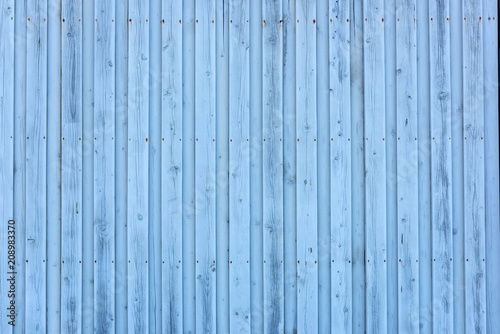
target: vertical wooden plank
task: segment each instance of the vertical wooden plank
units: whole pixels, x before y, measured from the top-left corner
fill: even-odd
[[[1,333],[12,333],[14,327],[9,322],[15,320],[15,311],[6,308],[18,308],[14,306],[11,307],[11,303],[14,299],[10,290],[11,282],[6,280],[16,272],[16,261],[22,260],[13,256],[18,253],[16,247],[17,241],[23,236],[18,234],[17,228],[14,218],[14,65],[14,1],[4,0],[0,3],[0,35],[3,36],[0,40],[0,92],[0,161],[0,181],[3,189],[0,193],[0,218],[3,225],[0,234],[0,242],[5,253],[0,260],[0,268],[3,277],[0,283],[0,299],[3,306],[0,309],[1,322],[0,329]],[[13,325],[20,325],[14,321]],[[16,282],[18,287],[20,282]],[[14,246],[9,248],[10,244]]]
[[[296,4],[296,124],[297,146],[296,150],[297,176],[297,243],[297,331],[302,332],[318,332],[318,274],[317,261],[318,257],[317,240],[317,119],[316,92],[316,2],[303,0]]]
[[[383,0],[363,1],[364,28],[363,32],[364,48],[364,115],[365,163],[365,225],[366,301],[366,331],[372,333],[383,333],[387,331],[387,286],[386,247],[386,183],[385,130],[385,89],[384,80],[385,76],[384,55]]]
[[[138,333],[149,332],[148,314],[149,310],[148,239],[149,214],[148,209],[149,195],[148,197],[149,135],[149,14],[149,1],[129,0],[128,76],[128,157],[127,162],[128,176],[127,199],[127,232],[128,272],[128,330]]]
[[[431,233],[431,164],[430,109],[430,80],[429,75],[430,71],[429,56],[429,3],[426,1],[416,1],[417,15],[416,21],[417,27],[417,97],[418,123],[417,127],[418,165],[418,224],[419,234],[418,238],[419,244],[418,264],[419,278],[419,328],[421,333],[432,333],[432,292],[430,287],[432,286]]]
[[[196,0],[195,5],[195,144],[195,226],[196,294],[196,331],[205,333],[216,332],[216,237],[215,166],[215,138],[216,134],[215,103],[216,94],[215,87],[215,1]]]
[[[350,32],[351,20],[349,3],[342,3],[331,0],[329,14],[330,19],[329,28],[330,33],[329,44],[330,120],[330,168],[331,186],[330,190],[331,198],[330,202],[331,214],[331,326],[330,332],[352,333],[352,279],[351,210],[352,206],[351,193],[351,124],[350,53]]]
[[[161,270],[162,266],[161,253],[161,147],[162,143],[161,138],[161,99],[162,61],[161,42],[162,18],[161,0],[151,0],[149,10],[150,14],[149,19],[149,41],[150,58],[149,65],[149,155],[149,192],[148,196],[149,224],[149,321],[149,328],[152,333],[162,333],[161,310]]]
[[[182,177],[182,198],[183,218],[182,243],[183,249],[182,254],[183,270],[183,331],[194,333],[196,329],[196,293],[195,286],[196,282],[195,273],[195,204],[194,200],[195,196],[195,173],[194,169],[195,165],[194,139],[195,133],[195,33],[195,0],[184,0],[182,12],[183,39],[182,44],[182,54],[183,60],[182,75],[183,91],[182,89],[183,101],[182,140],[183,144],[182,149],[183,164]]]
[[[182,2],[177,0],[163,0],[162,7],[162,116],[161,120],[162,134],[161,165],[161,216],[162,226],[161,231],[162,243],[162,333],[183,333],[182,312],[183,303],[182,298],[182,193],[182,96]]]
[[[127,134],[128,130],[127,106],[128,92],[128,1],[115,1],[116,10],[115,22],[116,26],[115,33],[115,37],[116,41],[115,46],[115,91],[116,95],[115,104],[115,194],[115,259],[116,263],[115,270],[115,320],[115,329],[116,333],[124,333],[128,331],[128,298],[127,294],[128,286],[128,279],[127,270],[129,266],[128,262],[127,241],[127,174],[128,138]]]
[[[319,333],[329,332],[331,328],[331,218],[331,206],[330,153],[331,140],[330,131],[330,96],[329,69],[330,65],[329,52],[329,0],[318,0],[316,8],[316,39],[317,47],[316,51],[317,73],[317,122],[318,126],[317,133],[317,177],[318,181],[317,196],[317,221],[318,275],[318,329]]]
[[[418,239],[419,232],[418,227],[418,156],[417,77],[416,48],[416,4],[414,0],[397,0],[396,5],[396,29],[397,103],[397,211],[398,227],[398,287],[399,291],[398,302],[398,330],[405,332],[414,332],[419,330],[419,306]],[[373,140],[379,141],[380,137]]]
[[[264,290],[263,294],[264,316],[264,332],[284,332],[284,306],[283,237],[283,154],[282,146],[283,134],[282,109],[283,99],[282,73],[283,69],[282,62],[282,30],[283,26],[281,1],[271,0],[266,0],[263,4],[262,14],[263,18],[262,48],[263,54],[263,80],[262,84],[263,100],[263,179],[263,257],[264,261],[263,268],[263,278]]]
[[[94,332],[94,271],[95,267],[94,256],[94,197],[94,174],[94,90],[94,27],[95,23],[94,8],[94,1],[82,1],[83,6],[81,23],[82,25],[82,87],[83,93],[82,98],[82,117],[83,121],[82,140],[82,172],[83,176],[82,183],[83,185],[81,210],[82,220],[82,293],[83,298],[82,311],[82,329],[83,333],[88,334]]]
[[[353,333],[365,333],[366,320],[365,307],[365,294],[366,290],[365,279],[365,211],[364,144],[364,74],[363,59],[364,47],[363,32],[364,24],[362,3],[353,1],[350,5],[351,7],[352,19],[350,37],[350,57],[351,65],[350,69],[351,113],[351,124],[352,142],[351,146],[352,164],[351,174],[352,178],[352,208],[357,208],[352,213],[352,291]]]
[[[260,333],[264,331],[263,276],[264,259],[263,254],[263,202],[262,198],[263,192],[263,157],[262,153],[263,145],[263,92],[262,88],[263,76],[262,55],[263,49],[262,36],[263,30],[262,1],[249,1],[250,11],[250,33],[249,40],[250,46],[249,55],[250,115],[250,185],[250,289],[250,307],[251,319],[250,332]],[[232,71],[230,67],[229,78]]]
[[[466,332],[486,332],[486,324],[485,247],[485,212],[484,157],[484,87],[483,58],[483,43],[482,0],[463,0],[463,100],[464,172],[464,252],[466,260],[465,265],[465,324]]]
[[[217,246],[216,248],[217,256],[216,263],[218,264],[216,268],[217,312],[217,331],[223,333],[229,332],[229,227],[229,115],[229,47],[229,34],[227,33],[229,29],[229,5],[227,1],[221,2],[217,2],[215,23],[216,27],[216,137],[216,221]]]
[[[450,307],[453,303],[453,249],[452,237],[453,233],[452,206],[452,171],[451,142],[451,114],[450,51],[450,22],[449,5],[447,0],[429,1],[429,15],[430,79],[431,133],[431,176],[432,248],[432,280],[433,312],[432,316],[433,332],[453,332],[453,311]]]
[[[454,301],[453,305],[454,321],[453,325],[455,333],[465,333],[465,265],[466,263],[464,253],[464,192],[463,127],[463,27],[462,2],[458,1],[450,1],[450,71],[451,90],[452,140],[452,181],[453,187],[452,198],[453,234],[452,238],[453,248],[453,291]]]
[[[47,214],[46,190],[47,124],[47,23],[46,19],[47,9],[47,2],[43,0],[32,0],[27,2],[27,41],[26,102],[26,230],[26,309],[29,319],[26,323],[26,331],[32,333],[44,332],[46,328],[46,231]]]
[[[244,0],[230,2],[229,8],[229,142],[229,256],[230,332],[250,333],[250,248],[250,155],[249,140],[250,132],[249,57],[249,2]]]
[[[486,222],[486,319],[487,323],[486,328],[487,333],[495,332],[500,326],[500,318],[496,315],[500,313],[500,281],[498,277],[500,270],[500,227],[500,213],[499,154],[499,118],[498,57],[498,21],[494,18],[498,18],[498,2],[492,1],[483,1],[484,32],[483,36],[484,50],[484,72],[485,96],[484,100],[485,112],[485,198]]]
[[[82,153],[82,129],[83,123],[82,100],[82,3],[78,0],[72,0],[62,3],[62,86],[68,89],[62,89],[61,127],[62,143],[62,172],[61,186],[62,212],[61,257],[62,263],[61,274],[62,278],[61,295],[61,332],[81,333],[82,329],[82,214]]]
[[[397,193],[397,119],[396,46],[396,25],[397,21],[396,14],[396,0],[388,0],[384,2],[384,42],[385,78],[386,100],[385,112],[386,120],[385,138],[386,152],[386,172],[387,178],[386,182],[387,202],[387,300],[387,313],[388,319],[397,319],[398,315],[398,297],[399,293],[398,282],[398,271],[399,267],[398,256],[398,244]],[[388,321],[388,327],[387,329],[389,333],[397,332],[398,326],[398,321]]]
[[[295,69],[295,54],[296,50],[295,41],[295,4],[294,0],[285,0],[283,3],[283,45],[283,152],[284,174],[284,193],[283,197],[284,211],[284,280],[285,287],[284,290],[284,329],[285,333],[296,333],[297,329],[297,275],[296,242],[296,212],[295,208],[296,200],[296,142],[295,116],[296,110],[295,105],[296,101],[295,94],[296,90]]]
[[[94,46],[94,138],[94,218],[94,306],[94,327],[97,332],[115,332],[115,326],[115,188],[115,22],[115,1],[95,1]]]
[[[61,3],[56,0],[48,0],[49,9],[47,14],[48,28],[48,91],[47,108],[48,114],[47,123],[47,203],[51,203],[47,207],[47,236],[47,261],[47,291],[51,291],[47,295],[47,325],[46,329],[48,333],[61,333],[61,327],[61,228],[61,122]]]

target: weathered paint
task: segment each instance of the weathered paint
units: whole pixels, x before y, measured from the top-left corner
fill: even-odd
[[[402,0],[295,0],[188,0],[110,1],[0,0],[0,216],[3,226],[0,233],[0,333],[216,332],[381,333],[389,332],[492,333],[500,326],[500,258],[498,80],[498,6],[495,0],[430,1]],[[7,324],[8,220],[16,222],[16,328]]]

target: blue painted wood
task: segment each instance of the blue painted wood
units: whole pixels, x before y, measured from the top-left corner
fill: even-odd
[[[0,218],[5,224],[0,232],[0,241],[7,251],[0,261],[0,267],[2,271],[2,279],[0,282],[0,300],[4,306],[0,311],[1,318],[0,329],[3,333],[12,333],[14,327],[8,324],[9,319],[8,317],[11,313],[6,307],[10,307],[11,299],[9,292],[11,284],[7,279],[7,272],[15,271],[15,261],[9,263],[8,245],[12,243],[15,249],[15,239],[22,236],[15,234],[15,226],[8,228],[8,221],[14,219],[14,123],[14,69],[12,65],[14,61],[14,56],[13,39],[7,36],[14,36],[14,2],[5,0],[0,2],[0,8],[1,12],[0,21],[0,35],[7,37],[0,40],[0,75],[2,79],[0,82],[0,158],[3,162],[0,165],[0,181],[3,189],[0,193]]]
[[[263,147],[263,93],[262,89],[263,75],[263,45],[262,41],[263,27],[263,2],[249,0],[249,19],[249,47],[249,52],[250,116],[250,130],[249,134],[250,148],[250,224],[250,303],[251,323],[250,332],[264,332],[263,275],[263,203],[262,199],[263,189],[263,157],[262,153]]]
[[[485,114],[485,182],[486,254],[486,332],[491,333],[500,327],[500,319],[494,315],[500,313],[500,280],[495,277],[496,273],[500,272],[500,244],[496,241],[500,239],[500,216],[499,169],[499,143],[498,112],[499,108],[498,69],[498,23],[494,19],[498,14],[498,2],[491,1],[483,3],[483,16],[484,20],[483,31],[483,52],[484,60],[483,67],[485,96],[484,100]]]
[[[195,103],[195,198],[194,206],[195,214],[195,239],[196,307],[196,331],[206,333],[216,331],[216,212],[215,190],[216,174],[216,153],[215,138],[216,134],[215,105],[215,58],[216,54],[215,41],[215,1],[204,1],[196,0],[195,5]]]
[[[162,308],[161,293],[162,282],[161,281],[162,258],[161,249],[161,148],[162,142],[161,125],[162,81],[162,54],[161,50],[162,38],[162,18],[161,0],[154,0],[149,3],[150,20],[149,31],[150,36],[149,51],[150,56],[149,79],[150,88],[149,91],[149,127],[150,131],[149,138],[149,183],[148,187],[149,197],[148,207],[150,217],[148,230],[149,246],[149,310],[149,326],[156,332],[161,333],[162,329],[161,312]]]
[[[430,102],[431,124],[430,128],[431,142],[431,157],[438,157],[431,160],[431,172],[432,252],[432,289],[434,302],[433,306],[441,311],[433,314],[432,324],[434,332],[453,332],[453,310],[448,306],[453,304],[453,264],[451,260],[453,256],[453,248],[452,239],[453,231],[452,208],[452,173],[451,126],[450,47],[450,39],[449,6],[447,1],[429,2],[430,52]]]
[[[398,232],[398,290],[398,330],[411,333],[418,331],[419,327],[419,278],[418,251],[419,247],[418,210],[418,153],[417,76],[416,47],[416,2],[412,0],[397,0],[396,5],[396,41],[397,91],[396,95],[397,101],[397,206]]]
[[[48,68],[47,93],[47,163],[47,203],[52,203],[47,208],[47,234],[52,237],[47,237],[47,290],[51,292],[47,294],[47,333],[61,333],[61,323],[60,319],[61,309],[61,237],[61,147],[61,80],[61,55],[60,51],[61,43],[61,9],[58,2],[48,1],[49,10],[47,14],[48,28],[48,47],[47,64]]]
[[[284,314],[284,329],[285,333],[296,333],[297,329],[297,268],[296,245],[296,212],[295,208],[296,198],[296,142],[295,115],[296,98],[295,97],[295,53],[296,49],[295,44],[295,4],[293,0],[283,1],[282,7],[283,15],[283,116],[283,164],[284,182],[283,186],[284,236],[284,301],[285,305]]]
[[[229,312],[229,326],[230,332],[250,333],[251,316],[250,309],[250,241],[248,237],[250,230],[250,134],[249,55],[249,1],[242,0],[229,3],[229,73],[235,73],[229,76],[229,211],[229,293],[230,297]]]
[[[365,177],[365,213],[366,225],[365,229],[366,299],[366,332],[387,332],[387,307],[386,303],[387,293],[387,269],[386,262],[387,258],[386,247],[386,181],[385,132],[385,112],[384,58],[383,1],[364,1],[363,6],[363,16],[365,21],[363,26],[364,52],[364,137]]]
[[[349,56],[351,23],[350,9],[349,4],[330,1],[329,21],[329,79],[330,89],[329,100],[330,104],[329,109],[330,117],[329,121],[330,157],[330,202],[331,218],[330,223],[331,231],[330,235],[331,249],[330,253],[331,271],[331,315],[330,332],[352,332],[352,243],[352,190],[351,170],[352,166],[351,147],[351,88],[349,78],[351,74],[351,60]]]
[[[450,60],[450,68],[451,72],[450,79],[451,83],[452,133],[452,174],[453,194],[452,198],[453,212],[453,259],[453,278],[454,282],[453,289],[454,302],[453,306],[454,318],[454,330],[457,332],[465,332],[465,275],[464,236],[464,178],[463,141],[463,54],[462,28],[463,29],[462,2],[450,1],[451,24],[450,31],[450,52],[452,56]]]
[[[161,211],[162,283],[162,333],[183,333],[182,292],[182,173],[183,169],[182,150],[182,61],[182,25],[180,21],[182,17],[182,3],[178,1],[162,1],[162,100],[161,135],[162,139],[161,156]]]
[[[430,76],[429,78],[430,68],[429,59],[430,55],[429,44],[429,3],[426,1],[416,1],[417,15],[416,21],[417,27],[417,85],[418,139],[418,194],[419,252],[418,256],[419,264],[418,268],[419,272],[419,328],[422,333],[432,333],[432,289],[427,288],[432,286],[432,277],[431,214],[431,181],[430,130]]]
[[[149,326],[148,316],[149,308],[148,242],[149,210],[148,205],[149,199],[148,195],[149,137],[149,26],[149,2],[136,0],[129,2],[128,18],[128,29],[129,33],[128,44],[128,120],[127,193],[127,227],[128,281],[127,287],[128,305],[128,331],[139,332],[149,332]]]
[[[384,28],[385,76],[386,98],[386,119],[385,140],[386,144],[387,196],[387,315],[388,319],[397,319],[398,315],[398,298],[399,294],[398,283],[398,244],[397,194],[397,119],[398,115],[397,111],[396,56],[396,25],[397,21],[396,14],[396,0],[385,1],[384,16]],[[398,326],[398,321],[388,321],[388,332],[397,332]]]
[[[103,2],[95,1],[94,40],[94,117],[93,121],[94,139],[94,167],[93,203],[94,249],[94,326],[96,331],[111,332],[115,331],[115,300],[114,296],[115,284],[115,138],[115,27],[115,1]]]
[[[46,19],[47,1],[27,1],[27,15],[29,19],[27,23],[27,68],[26,93],[28,97],[26,104],[26,238],[26,311],[30,316],[31,320],[26,323],[26,331],[34,333],[43,332],[46,325],[46,238],[47,209],[46,194],[47,181],[46,176],[47,138],[47,23]]]
[[[465,332],[486,332],[485,238],[485,200],[484,165],[484,88],[483,57],[483,42],[482,1],[472,0],[463,0],[463,8],[463,137],[464,183],[464,236],[465,276]]]
[[[0,112],[1,181],[0,214],[16,218],[16,293],[17,327],[0,327],[1,333],[114,331],[119,332],[327,332],[491,332],[497,327],[498,247],[498,80],[496,2],[487,0],[421,2],[406,0],[352,2],[316,1],[157,1],[100,2],[28,0],[14,3],[1,0],[0,29]],[[7,245],[5,230],[0,233],[1,245]]]
[[[283,223],[283,151],[282,147],[283,133],[282,107],[283,101],[283,85],[282,48],[283,26],[281,1],[264,1],[262,11],[263,21],[263,80],[262,84],[263,100],[263,152],[263,256],[264,260],[263,271],[263,294],[264,332],[284,332],[284,306]]]
[[[296,198],[297,203],[303,203],[296,208],[297,248],[297,332],[318,332],[318,327],[318,254],[317,231],[318,224],[317,215],[317,190],[318,186],[317,169],[317,105],[316,96],[317,92],[316,33],[316,1],[301,1],[296,6],[296,134],[297,138],[296,155],[296,175],[297,179]]]
[[[83,250],[82,214],[83,192],[83,152],[82,137],[83,123],[82,44],[82,2],[77,0],[63,2],[61,11],[62,23],[62,36],[61,45],[62,53],[61,86],[69,89],[62,89],[61,98],[61,140],[61,202],[61,332],[66,333],[82,333],[82,308],[83,298],[82,294],[83,276],[82,264]]]
[[[115,61],[116,67],[115,78],[115,132],[116,136],[115,153],[115,225],[115,255],[116,259],[115,274],[115,315],[117,320],[115,323],[116,332],[128,332],[128,302],[127,289],[128,279],[127,270],[129,266],[128,262],[127,241],[127,169],[122,166],[127,166],[128,140],[127,134],[128,130],[127,106],[128,98],[128,9],[128,3],[124,1],[115,1],[115,22],[116,26],[115,31],[116,40],[115,47]]]

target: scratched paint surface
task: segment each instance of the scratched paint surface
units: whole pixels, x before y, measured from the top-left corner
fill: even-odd
[[[327,333],[454,333],[495,333],[500,326],[500,229],[498,59],[498,6],[496,0],[258,0],[144,0],[110,1],[0,0],[0,333]],[[15,263],[8,262],[9,246],[14,244],[7,227],[15,223]],[[15,272],[15,286],[6,280]],[[7,310],[14,299],[16,311]]]

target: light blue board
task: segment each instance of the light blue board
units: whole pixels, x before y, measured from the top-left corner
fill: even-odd
[[[94,327],[97,332],[113,332],[115,328],[115,207],[115,21],[115,1],[95,1],[94,26],[94,150],[94,194],[93,198],[94,246]]]
[[[149,310],[148,282],[148,227],[149,218],[148,205],[149,123],[149,33],[149,1],[134,0],[129,2],[129,20],[128,29],[129,33],[128,46],[128,155],[127,164],[128,175],[127,196],[127,233],[128,269],[128,331],[137,333],[149,332],[148,314]]]
[[[229,34],[227,34],[229,27],[229,18],[228,20],[229,5],[227,1],[223,2],[217,1],[215,24],[216,28],[216,141],[216,212],[217,256],[216,263],[218,263],[216,269],[217,311],[217,331],[223,333],[229,332],[229,240],[229,184],[228,180],[229,170],[229,101],[228,96],[229,92],[228,81],[229,61],[228,56]]]
[[[15,223],[13,228],[8,227],[9,220],[14,219],[14,65],[14,49],[13,45],[14,27],[14,1],[4,0],[0,2],[0,35],[5,37],[0,38],[0,75],[2,79],[0,82],[0,159],[2,162],[0,165],[0,179],[3,189],[0,193],[0,218],[4,225],[0,233],[0,242],[5,248],[5,255],[0,258],[0,269],[5,278],[0,281],[0,299],[3,306],[0,309],[0,316],[2,320],[0,324],[0,331],[3,333],[12,333],[13,327],[8,324],[10,312],[6,307],[9,307],[13,296],[9,296],[10,284],[7,280],[7,275],[12,276],[7,272],[16,272],[15,265],[15,261],[22,261],[18,258],[9,260],[7,256],[15,254],[8,254],[7,245],[14,243],[17,244],[22,235],[17,234]],[[17,250],[13,251],[18,254]]]
[[[215,61],[216,57],[215,38],[215,1],[196,0],[195,5],[195,133],[195,227],[196,319],[196,330],[203,333],[216,332],[216,209],[215,189],[216,185],[216,155],[215,132],[216,128],[215,109]]]
[[[463,129],[463,49],[462,32],[463,28],[462,5],[461,1],[450,1],[450,52],[451,56],[450,63],[451,98],[452,144],[452,180],[453,188],[452,197],[453,235],[452,239],[453,247],[453,288],[454,304],[453,302],[454,324],[454,331],[457,333],[465,333],[465,275],[464,238],[464,190]]]
[[[412,0],[397,0],[396,5],[396,55],[397,91],[396,95],[397,103],[397,206],[398,232],[398,257],[399,261],[398,274],[398,331],[413,333],[419,330],[419,272],[418,255],[419,245],[418,238],[419,234],[418,223],[418,152],[417,79],[416,44],[416,2]]]
[[[26,302],[25,311],[29,316],[26,326],[26,331],[32,333],[40,333],[45,331],[46,321],[46,217],[46,192],[47,122],[47,22],[46,17],[47,1],[27,1],[27,32],[27,50],[26,111],[26,268]]]
[[[500,318],[495,315],[500,314],[500,280],[497,275],[500,271],[500,242],[500,223],[499,162],[499,123],[498,118],[499,114],[498,63],[498,20],[498,1],[485,1],[483,8],[483,38],[484,48],[483,52],[484,60],[483,65],[485,97],[484,101],[485,111],[485,192],[486,218],[486,303],[486,319],[487,323],[486,330],[489,334],[500,328]]]
[[[66,333],[80,333],[82,329],[82,285],[83,281],[82,270],[82,200],[83,182],[82,167],[83,161],[82,129],[83,125],[82,92],[82,2],[77,0],[63,2],[61,11],[62,21],[62,40],[61,45],[62,53],[61,86],[68,89],[62,89],[61,100],[61,131],[62,141],[61,182],[62,186],[61,193],[61,261],[61,332]]]
[[[396,49],[396,25],[397,21],[396,16],[396,0],[389,0],[384,2],[384,32],[385,74],[386,102],[385,110],[386,122],[385,136],[386,154],[386,172],[387,178],[386,183],[387,219],[387,299],[387,315],[388,319],[397,319],[398,315],[398,298],[400,291],[398,288],[398,272],[399,268],[398,255],[398,243],[397,194],[397,96]],[[389,321],[387,331],[390,333],[397,332],[398,325],[397,321]]]
[[[182,17],[182,2],[177,0],[164,0],[162,5],[162,109],[161,126],[162,130],[161,169],[161,205],[162,265],[162,333],[183,333],[182,312],[182,207],[182,87],[182,25],[180,21]]]
[[[48,57],[47,105],[48,109],[47,124],[47,203],[53,203],[47,207],[47,234],[52,237],[47,238],[47,290],[51,292],[47,294],[47,325],[46,329],[48,333],[61,333],[61,324],[60,320],[61,306],[61,236],[61,151],[61,56],[60,48],[61,44],[61,10],[60,3],[56,0],[50,0],[47,16],[48,28]]]
[[[115,49],[115,93],[116,97],[115,102],[115,146],[115,210],[115,258],[116,263],[115,280],[116,297],[115,302],[116,319],[115,326],[116,333],[123,333],[128,331],[128,301],[127,290],[128,278],[127,271],[129,266],[128,262],[127,241],[127,169],[118,166],[127,166],[128,140],[127,134],[128,130],[127,114],[128,88],[128,4],[124,1],[115,1],[116,7],[115,26],[116,24],[115,33],[116,38]]]
[[[317,92],[316,96],[317,104],[317,177],[318,181],[317,194],[317,220],[318,276],[318,329],[319,333],[329,332],[331,328],[331,226],[331,213],[330,148],[331,144],[330,127],[330,87],[329,30],[329,0],[318,0],[316,7],[316,34]]]
[[[364,50],[364,109],[365,197],[365,243],[366,319],[366,331],[370,333],[387,332],[387,273],[386,214],[386,182],[385,125],[385,89],[384,80],[385,76],[384,53],[383,0],[376,1],[364,1],[363,6],[364,24],[363,28]]]
[[[249,1],[242,0],[229,3],[229,73],[234,73],[229,76],[229,206],[229,322],[230,332],[250,333],[250,238],[248,237],[250,230],[250,135],[249,55]]]
[[[464,185],[464,229],[465,237],[464,241],[465,269],[465,332],[486,332],[485,237],[485,200],[484,167],[484,102],[483,43],[482,0],[463,0],[463,133]]]
[[[183,167],[182,174],[182,196],[183,200],[182,213],[183,227],[182,234],[183,292],[183,331],[194,333],[196,328],[196,321],[192,321],[196,316],[195,240],[195,205],[194,201],[195,197],[195,160],[194,144],[195,128],[195,19],[195,0],[184,0],[182,12],[182,57],[183,61],[182,66],[182,81],[183,85],[182,96],[183,105],[182,138],[183,145],[182,150]]]
[[[263,149],[263,254],[264,261],[263,268],[263,274],[264,333],[284,331],[284,302],[283,225],[283,152],[282,148],[283,132],[282,107],[283,103],[282,62],[282,38],[283,34],[282,9],[280,1],[266,0],[263,4],[263,11],[262,16],[265,21],[263,25],[263,80],[262,84],[263,100]]]
[[[296,213],[295,209],[296,197],[296,152],[295,107],[295,94],[296,90],[295,85],[295,53],[296,49],[295,42],[295,2],[292,0],[287,0],[282,2],[283,22],[283,94],[287,97],[283,99],[283,144],[284,182],[283,186],[284,190],[283,198],[284,214],[284,299],[285,306],[284,313],[284,327],[285,333],[295,333],[297,326],[297,277],[296,240]]]
[[[362,6],[356,6],[351,2],[352,21],[351,26],[350,41],[351,71],[350,75],[351,81],[351,126],[352,136],[351,140],[352,172],[352,207],[357,209],[352,211],[352,287],[352,291],[353,333],[364,333],[366,320],[365,307],[365,294],[366,290],[365,281],[365,216],[364,151],[364,92],[363,57],[364,47],[363,32],[364,26]]]
[[[317,117],[316,94],[316,2],[303,0],[296,4],[296,124],[297,148],[296,171],[297,185],[296,202],[302,204],[296,207],[297,249],[297,332],[318,332],[318,280],[317,215]]]
[[[441,333],[453,331],[453,308],[449,307],[453,304],[453,248],[452,237],[453,233],[452,200],[452,167],[451,134],[451,93],[450,70],[450,21],[449,5],[447,0],[441,0],[436,2],[430,1],[429,6],[430,75],[431,151],[431,157],[437,157],[431,160],[432,242],[432,279],[433,307],[440,311],[433,313],[432,323],[434,332]]]
[[[430,71],[429,56],[430,52],[429,47],[429,3],[426,1],[416,1],[417,13],[416,21],[417,45],[417,80],[418,140],[418,213],[419,244],[418,257],[419,263],[418,267],[419,275],[419,329],[422,334],[432,332],[432,280],[431,217],[431,157],[429,153],[431,151],[430,118],[430,80],[429,75]],[[388,241],[390,243],[398,241]]]
[[[351,242],[352,238],[351,213],[352,206],[351,179],[351,125],[350,50],[350,38],[351,22],[349,4],[334,1],[330,1],[329,24],[330,35],[329,43],[330,121],[330,180],[331,238],[331,322],[330,332],[352,333],[352,247]]]
[[[264,331],[263,276],[264,259],[263,254],[263,203],[262,199],[263,189],[263,132],[263,92],[262,88],[263,78],[263,45],[262,40],[263,32],[262,1],[249,1],[249,47],[249,64],[250,126],[250,162],[250,268],[250,306],[251,320],[250,331],[259,333]],[[231,68],[228,75],[231,77]]]

